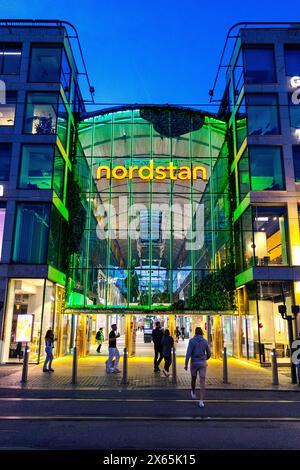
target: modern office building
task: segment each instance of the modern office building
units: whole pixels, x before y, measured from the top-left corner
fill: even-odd
[[[23,345],[16,341],[17,320],[22,315],[32,315],[33,325],[30,360],[39,362],[43,354],[43,338],[47,329],[53,327],[57,339],[56,356],[69,354],[76,341],[81,355],[88,354],[98,327],[102,325],[106,331],[113,320],[125,334],[130,353],[134,354],[134,335],[136,323],[149,324],[157,317],[173,331],[176,325],[185,326],[187,333],[200,321],[217,357],[225,344],[230,355],[264,363],[270,363],[270,350],[276,348],[281,361],[288,360],[289,353],[287,323],[278,312],[278,306],[284,304],[289,314],[293,305],[300,304],[300,236],[299,232],[300,174],[300,39],[299,25],[236,25],[228,34],[214,88],[210,92],[214,107],[204,110],[165,105],[138,105],[98,109],[79,84],[83,77],[92,93],[76,30],[66,22],[27,22],[0,21],[0,78],[5,97],[0,103],[0,249],[0,300],[3,304],[1,323],[1,362],[16,361]]]

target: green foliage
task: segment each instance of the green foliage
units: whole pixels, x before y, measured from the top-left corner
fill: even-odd
[[[205,278],[201,280],[197,287],[195,294],[188,300],[188,309],[202,310],[223,311],[236,310],[235,297],[234,266],[231,264],[219,270],[209,273]]]
[[[67,255],[70,256],[75,253],[79,251],[81,240],[84,232],[86,221],[86,211],[81,202],[80,195],[81,190],[80,185],[77,180],[73,176],[71,173],[68,184],[67,205],[69,212],[68,236],[66,241],[67,245]]]

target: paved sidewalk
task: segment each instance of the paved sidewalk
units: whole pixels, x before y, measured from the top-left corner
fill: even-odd
[[[56,359],[53,364],[55,373],[42,373],[42,365],[29,365],[28,382],[25,386],[20,383],[21,377],[21,365],[6,365],[0,366],[0,388],[16,388],[61,390],[84,389],[98,390],[122,389],[122,374],[106,374],[105,369],[106,356],[79,358],[78,369],[78,385],[71,385],[72,361],[71,357]],[[263,368],[257,365],[240,360],[229,358],[228,365],[229,384],[223,384],[222,375],[222,362],[213,358],[209,362],[207,381],[207,388],[236,389],[289,390],[300,391],[300,386],[291,384],[289,369],[284,367],[279,368],[279,386],[273,386],[271,368]],[[172,377],[166,378],[160,373],[153,373],[153,359],[148,357],[129,358],[128,367],[128,381],[127,388],[132,389],[157,389],[174,388],[185,389],[190,388],[190,373],[184,370],[184,358],[177,358],[177,384],[172,384]],[[122,359],[119,367],[122,369]]]

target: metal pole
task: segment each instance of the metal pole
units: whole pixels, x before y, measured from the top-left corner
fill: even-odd
[[[293,337],[293,329],[292,316],[287,316],[288,331],[290,350],[290,354],[291,374],[291,381],[293,384],[297,384],[297,376],[296,367],[294,363],[293,365],[292,359],[293,349],[292,351]]]
[[[72,381],[71,383],[75,385],[76,383],[77,385],[77,379],[78,365],[78,361],[77,348],[78,347],[74,346],[73,351],[73,355],[72,372]]]
[[[228,384],[228,373],[227,356],[227,349],[225,346],[223,349],[223,382],[224,384]]]
[[[273,385],[278,385],[279,383],[278,373],[277,358],[276,350],[277,349],[273,348],[271,354],[272,365],[272,369]]]
[[[26,382],[27,384],[28,376],[28,368],[29,352],[28,343],[25,343],[24,357],[23,361],[22,374],[21,383],[25,384]]]
[[[172,349],[172,356],[173,354],[172,363],[172,383],[176,385],[177,381],[176,364],[176,350],[174,346]]]
[[[128,351],[126,347],[125,346],[123,353],[123,371],[122,384],[126,386],[127,385],[128,371]]]

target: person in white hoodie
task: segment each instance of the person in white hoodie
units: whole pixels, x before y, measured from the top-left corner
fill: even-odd
[[[199,407],[204,408],[205,385],[207,366],[207,361],[211,356],[211,352],[207,340],[203,336],[203,331],[199,326],[195,330],[195,335],[189,342],[186,354],[185,363],[185,370],[189,369],[188,368],[189,361],[190,359],[191,383],[191,395],[192,399],[196,399],[196,390],[195,392],[197,376],[199,373],[200,383],[200,396]]]

